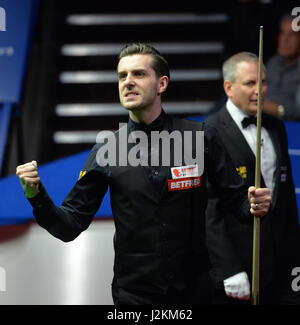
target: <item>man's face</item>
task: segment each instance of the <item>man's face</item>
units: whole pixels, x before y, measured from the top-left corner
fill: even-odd
[[[255,115],[257,111],[258,103],[258,62],[241,62],[237,64],[236,71],[236,79],[234,83],[232,83],[228,80],[224,81],[224,89],[227,95],[235,105],[248,115]],[[263,105],[263,100],[266,94],[267,89],[266,80],[266,75],[263,69],[262,74],[261,101]]]
[[[278,54],[286,58],[287,59],[293,59],[297,57],[300,53],[300,37],[299,32],[293,31],[292,26],[292,20],[287,20],[283,21],[280,27],[280,31],[278,41],[278,48],[277,50]]]
[[[151,65],[152,59],[151,55],[142,55],[138,54],[124,57],[119,61],[118,68],[119,92],[120,101],[123,107],[131,111],[136,109],[141,110],[141,109],[150,108],[156,104],[160,104],[160,95],[165,89],[167,84],[164,83],[166,77],[157,78],[156,74]]]

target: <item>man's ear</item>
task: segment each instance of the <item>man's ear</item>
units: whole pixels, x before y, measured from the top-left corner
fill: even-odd
[[[166,91],[168,85],[169,79],[167,76],[162,76],[161,78],[160,76],[160,81],[159,83],[157,95],[159,96],[160,95],[164,92]]]
[[[227,80],[225,80],[223,84],[223,87],[225,92],[228,98],[229,97],[230,99],[232,92],[232,85],[231,81]]]

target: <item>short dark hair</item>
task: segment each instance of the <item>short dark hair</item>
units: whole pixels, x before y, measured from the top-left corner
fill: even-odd
[[[119,55],[119,61],[123,58],[127,56],[138,54],[150,55],[153,59],[152,63],[152,67],[156,73],[157,77],[166,76],[170,79],[170,73],[168,64],[165,58],[161,55],[159,51],[153,47],[147,44],[141,43],[131,43],[133,44],[128,44],[123,47]]]

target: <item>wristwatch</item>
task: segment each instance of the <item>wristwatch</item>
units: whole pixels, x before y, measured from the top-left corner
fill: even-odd
[[[283,117],[285,114],[285,109],[283,105],[279,105],[277,109],[277,112],[279,117]]]

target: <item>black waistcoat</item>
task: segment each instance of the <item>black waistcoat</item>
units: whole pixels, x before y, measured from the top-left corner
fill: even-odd
[[[171,165],[163,168],[166,175],[166,181],[160,193],[150,181],[143,166],[110,167],[110,188],[111,204],[115,222],[116,230],[114,241],[115,249],[115,255],[114,272],[116,285],[125,288],[159,293],[167,290],[170,285],[180,289],[186,286],[196,268],[195,261],[195,254],[201,255],[204,248],[204,213],[206,206],[207,198],[204,173],[201,177],[201,186],[189,189],[169,191],[167,180],[172,178],[170,167],[174,167],[171,158]],[[194,136],[196,131],[201,131],[203,124],[194,122],[168,117],[169,130],[177,130],[183,134],[183,131],[192,131]],[[192,141],[192,153],[196,152],[196,141]],[[117,132],[117,144],[120,139]]]

